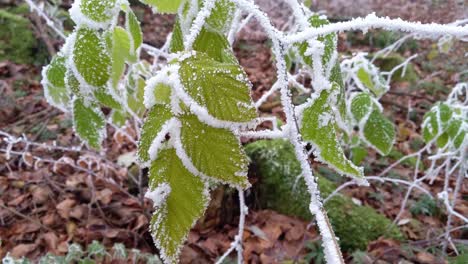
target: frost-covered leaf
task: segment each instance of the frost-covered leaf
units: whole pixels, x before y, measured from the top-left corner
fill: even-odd
[[[125,62],[129,60],[131,56],[131,49],[130,51],[131,42],[130,37],[128,33],[124,28],[118,26],[114,28],[113,34],[112,57],[112,83],[115,90],[125,70]]]
[[[333,99],[335,98],[339,88],[337,84],[334,84],[332,89],[321,91],[320,95],[303,112],[301,123],[301,133],[305,141],[311,142],[316,150],[314,153],[317,157],[317,159],[327,164],[338,172],[352,177],[361,178],[363,177],[363,171],[347,159],[337,137],[335,116],[329,104],[334,104]]]
[[[197,51],[206,53],[210,57],[215,60],[220,62],[233,63],[233,64],[237,63],[237,60],[232,52],[231,47],[226,37],[222,34],[215,32],[210,31],[204,28],[203,28],[197,37],[193,44],[193,49]]]
[[[112,123],[113,124],[119,127],[120,127],[124,126],[126,122],[127,116],[124,112],[118,110],[114,110],[111,115],[111,119]]]
[[[453,143],[453,144],[457,149],[462,144],[466,134],[466,130],[468,119],[462,117],[449,106],[445,103],[439,103],[433,107],[430,112],[426,113],[422,127],[423,127],[423,138],[427,143],[437,137],[436,141],[437,147],[444,147],[450,139]]]
[[[184,0],[140,0],[140,1],[153,7],[157,13],[164,13],[173,14],[177,13],[179,7],[183,1]]]
[[[120,109],[122,108],[120,103],[109,93],[109,89],[108,86],[103,86],[105,87],[101,87],[95,88],[93,94],[97,101],[105,106],[109,107],[113,109]]]
[[[197,170],[208,176],[234,186],[248,187],[249,183],[247,178],[248,160],[241,146],[238,138],[230,131],[226,129],[215,128],[207,125],[199,121],[195,115],[186,114],[180,117],[182,123],[181,134],[181,140],[183,147]]]
[[[101,87],[106,84],[110,77],[111,63],[111,59],[108,52],[106,42],[99,32],[86,28],[79,28],[76,35],[76,40],[73,51],[73,61],[79,73],[88,84],[97,87]]]
[[[142,32],[139,21],[138,20],[134,13],[131,10],[126,13],[126,28],[128,32],[130,32],[132,43],[133,48],[134,50],[134,54],[137,55],[137,50],[141,45],[143,42],[143,37]]]
[[[139,116],[143,115],[145,111],[145,107],[143,103],[144,93],[144,88],[146,85],[145,81],[142,77],[138,76],[134,76],[130,73],[129,76],[128,83],[126,88],[127,92],[126,94],[127,98],[127,102],[129,109]]]
[[[256,110],[250,96],[250,85],[246,75],[242,69],[238,64],[228,63],[222,63],[212,59],[207,55],[202,53],[199,53],[186,59],[181,62],[179,72],[183,86],[189,95],[200,105],[207,108],[208,113],[215,118],[226,121],[241,122],[246,122],[250,121],[256,117]]]
[[[350,108],[352,116],[360,124],[361,134],[369,145],[377,150],[381,155],[387,155],[391,151],[395,138],[395,132],[393,123],[382,114],[377,102],[373,100],[370,94],[362,92],[353,97]]]
[[[184,50],[183,35],[182,30],[180,24],[180,20],[178,19],[175,23],[171,38],[171,40],[169,48],[170,52],[173,53],[179,52]]]
[[[141,131],[141,136],[138,147],[138,155],[141,161],[145,162],[149,160],[150,156],[148,152],[150,148],[152,143],[156,136],[161,130],[163,126],[172,116],[171,109],[164,105],[156,104],[149,112],[147,118],[146,118]]]
[[[381,74],[378,68],[370,62],[366,60],[360,63],[360,68],[357,70],[356,75],[360,82],[357,83],[360,88],[363,89],[362,85],[378,97],[382,96],[389,88]]]
[[[81,99],[83,99],[83,96],[80,89],[80,84],[78,80],[76,78],[71,69],[68,68],[66,71],[65,76],[65,84],[67,88],[68,89],[77,97]]]
[[[116,16],[119,10],[119,6],[118,5],[120,1],[114,0],[76,0],[70,12],[72,18],[77,25],[85,24],[94,28],[103,28],[109,25],[114,16]]]
[[[49,104],[50,104],[61,109],[66,109],[70,100],[69,91],[65,84],[66,62],[66,58],[59,56],[55,56],[51,62],[48,66],[44,68],[43,73],[43,79],[42,83],[45,91],[44,92],[46,98]]]
[[[395,131],[393,123],[390,121],[377,110],[373,110],[364,126],[363,134],[367,142],[373,147],[378,150],[380,154],[385,155],[389,154],[392,148],[395,138]]]
[[[360,93],[358,94],[352,98],[351,104],[351,108],[350,109],[353,116],[356,121],[359,122],[372,110],[377,108],[372,100],[370,95],[367,93]]]
[[[149,179],[150,191],[157,191],[158,186],[169,186],[169,194],[165,193],[163,197],[155,197],[159,204],[155,209],[150,225],[151,233],[165,263],[177,263],[178,257],[181,249],[190,229],[203,214],[209,201],[209,195],[208,190],[204,182],[199,178],[190,173],[184,166],[176,154],[174,149],[163,149],[159,154],[156,160],[153,161],[149,172]]]
[[[326,69],[331,58],[337,47],[336,38],[336,33],[331,33],[324,36],[317,37],[317,40],[323,43],[325,47],[324,48],[324,52],[322,56],[322,62],[324,69]],[[306,65],[313,67],[313,60],[311,56],[306,56],[305,54],[309,46],[306,40],[298,45],[299,54]],[[317,28],[329,24],[329,20],[317,14],[313,14],[309,19],[310,26]]]
[[[462,144],[465,138],[468,133],[468,118],[463,119],[457,117],[450,121],[450,123],[448,124],[446,132],[451,140],[453,141],[453,144],[455,148],[459,148]]]
[[[213,8],[209,17],[207,18],[205,23],[209,30],[214,31],[221,33],[226,33],[230,28],[231,23],[233,15],[235,9],[235,5],[231,2],[227,0],[220,0],[215,3],[215,7]]]
[[[332,83],[336,83],[337,84],[339,88],[339,92],[337,97],[337,101],[338,109],[342,119],[343,120],[345,119],[347,106],[346,105],[346,101],[345,86],[344,84],[340,66],[339,62],[338,61],[332,69],[330,73],[329,81]]]
[[[75,131],[81,139],[87,143],[91,147],[98,149],[100,148],[102,140],[104,139],[106,131],[105,130],[105,126],[106,124],[104,116],[100,110],[96,105],[86,105],[80,98],[75,98],[73,101],[73,122]]]

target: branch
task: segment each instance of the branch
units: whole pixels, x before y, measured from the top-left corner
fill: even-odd
[[[356,18],[349,21],[330,24],[317,28],[309,28],[301,32],[287,36],[285,42],[289,44],[305,41],[314,37],[342,31],[357,30],[366,31],[373,28],[379,28],[392,31],[401,31],[411,33],[417,33],[418,37],[435,38],[448,35],[461,39],[468,36],[468,25],[463,26],[443,25],[435,23],[427,24],[423,24],[419,22],[411,22],[405,21],[399,18],[397,19],[391,19],[387,17],[377,17],[374,12],[363,18]]]

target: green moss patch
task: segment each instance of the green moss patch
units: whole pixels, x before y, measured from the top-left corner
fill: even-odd
[[[280,213],[299,217],[306,220],[311,220],[312,216],[309,211],[310,197],[304,180],[301,176],[300,164],[295,157],[293,146],[288,141],[280,140],[260,140],[246,146],[246,151],[252,162],[253,170],[260,175],[260,181],[257,187],[260,204],[262,208],[272,209]],[[337,195],[328,201],[325,207],[336,234],[339,238],[341,248],[345,251],[351,252],[357,249],[365,249],[368,243],[382,236],[390,238],[401,239],[403,236],[398,228],[387,218],[369,206],[359,206],[353,203],[350,198],[342,195]],[[337,188],[334,183],[319,175],[318,180],[319,188],[323,197],[327,196]]]

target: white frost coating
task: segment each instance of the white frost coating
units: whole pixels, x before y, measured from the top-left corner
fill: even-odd
[[[171,118],[171,119],[165,122],[156,136],[152,142],[149,149],[148,148],[148,152],[150,159],[150,160],[154,160],[157,158],[157,154],[161,147],[166,135],[174,126],[179,124],[176,122],[180,122],[175,118]]]
[[[411,22],[405,21],[399,18],[395,19],[391,19],[387,17],[378,17],[373,13],[363,18],[356,18],[349,21],[330,24],[317,28],[309,28],[301,32],[288,36],[283,40],[288,44],[300,42],[307,40],[315,36],[324,35],[335,32],[339,32],[353,30],[361,30],[366,31],[373,28],[379,28],[392,31],[401,31],[411,33],[417,33],[419,37],[435,38],[450,35],[460,39],[468,36],[468,25],[462,26],[443,25],[435,23],[427,24],[423,24],[419,22]]]
[[[184,44],[186,50],[191,50],[193,44],[203,27],[205,23],[205,21],[209,16],[211,14],[211,10],[215,7],[215,4],[217,0],[205,0],[202,8],[199,12],[192,24],[192,27],[190,28],[190,32],[185,39]]]
[[[155,189],[151,190],[149,190],[146,192],[144,197],[149,199],[153,201],[153,206],[154,208],[158,208],[162,206],[165,202],[171,191],[171,186],[167,183],[160,183]]]
[[[287,121],[290,125],[289,134],[289,141],[293,144],[296,155],[301,165],[301,167],[311,198],[310,208],[312,213],[315,214],[323,239],[325,257],[328,263],[343,263],[343,259],[338,245],[333,234],[331,227],[327,221],[326,214],[322,209],[319,191],[310,167],[308,160],[308,156],[305,152],[304,147],[301,143],[301,140],[288,87],[288,79],[286,67],[286,63],[284,59],[285,46],[282,40],[284,40],[283,34],[274,28],[266,15],[253,3],[245,0],[232,0],[236,5],[244,11],[252,13],[273,42],[273,51],[275,55],[278,80],[278,84],[281,91],[281,99]]]
[[[99,29],[105,29],[109,27],[113,22],[114,18],[120,10],[120,5],[126,1],[117,0],[114,6],[109,10],[105,14],[109,16],[109,20],[102,22],[96,21],[90,18],[83,13],[81,9],[82,0],[75,0],[72,5],[69,11],[70,15],[72,19],[78,26],[85,25],[90,28],[98,30]],[[109,0],[104,0],[107,1]]]

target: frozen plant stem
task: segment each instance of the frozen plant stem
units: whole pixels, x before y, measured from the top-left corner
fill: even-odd
[[[281,96],[281,100],[286,117],[286,122],[289,127],[287,137],[294,146],[295,154],[301,165],[302,172],[309,191],[311,195],[310,210],[312,214],[316,216],[316,221],[322,236],[323,246],[327,263],[344,263],[339,246],[328,218],[322,204],[317,184],[314,177],[309,163],[308,156],[305,150],[299,131],[299,127],[296,119],[292,102],[291,94],[288,88],[288,77],[285,58],[284,57],[284,49],[285,45],[282,41],[282,34],[273,27],[270,20],[263,12],[259,10],[257,6],[251,2],[246,0],[235,0],[234,2],[238,7],[246,12],[251,13],[258,21],[273,42],[273,51],[275,55],[278,79],[277,84],[280,88]]]

